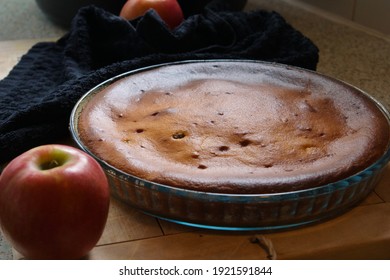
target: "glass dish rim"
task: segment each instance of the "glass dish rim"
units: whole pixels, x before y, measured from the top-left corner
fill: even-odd
[[[372,101],[382,113],[387,120],[390,127],[390,114],[383,104],[366,92],[342,80],[311,70],[289,65],[278,63],[255,60],[237,59],[208,59],[204,60],[189,60],[170,62],[148,66],[127,71],[106,80],[92,88],[82,95],[75,105],[70,116],[70,123],[69,128],[73,139],[80,148],[93,157],[102,165],[105,170],[111,170],[118,174],[125,180],[142,182],[143,187],[153,190],[167,193],[174,192],[176,196],[189,197],[195,197],[210,201],[240,202],[263,201],[273,201],[284,200],[289,197],[296,198],[312,197],[321,194],[331,193],[335,190],[346,189],[353,183],[357,183],[370,175],[374,171],[381,168],[389,162],[390,158],[390,138],[386,152],[375,162],[366,168],[350,176],[335,182],[301,190],[263,194],[234,194],[224,193],[204,192],[175,187],[149,181],[125,172],[109,164],[92,153],[84,144],[79,137],[77,128],[78,118],[78,113],[82,108],[85,101],[105,87],[122,78],[138,73],[166,66],[171,66],[179,64],[198,63],[238,62],[257,63],[274,67],[302,71],[311,73],[344,85],[348,87],[352,88]]]

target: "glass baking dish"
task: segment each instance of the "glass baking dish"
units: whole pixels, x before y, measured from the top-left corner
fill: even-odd
[[[367,168],[347,178],[328,184],[302,190],[288,192],[264,194],[230,194],[202,192],[177,188],[145,180],[122,171],[104,161],[89,151],[87,146],[80,139],[78,131],[78,121],[80,113],[87,102],[102,89],[121,78],[157,67],[161,67],[165,65],[157,65],[128,72],[108,80],[92,89],[83,96],[74,107],[70,120],[70,130],[74,140],[80,148],[94,157],[103,166],[109,181],[112,195],[118,199],[152,216],[178,223],[202,228],[224,230],[260,230],[269,231],[293,228],[322,221],[344,213],[360,202],[373,190],[380,179],[385,167],[390,159],[390,153],[389,146],[380,159]],[[364,92],[359,90],[361,94],[366,95],[378,108],[390,123],[389,113],[380,103]],[[272,67],[292,67],[271,63]],[[263,65],[268,63],[251,61],[251,63],[259,63]],[[175,63],[194,63],[189,61]],[[234,64],[236,60],[228,60]],[[217,60],[203,62],[217,62]],[[299,71],[307,71],[300,68]],[[202,63],[200,60],[195,63]],[[331,78],[337,82],[342,82]]]

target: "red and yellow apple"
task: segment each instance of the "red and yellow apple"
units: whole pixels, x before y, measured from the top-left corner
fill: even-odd
[[[119,15],[124,18],[128,20],[132,20],[138,17],[142,16],[150,9],[154,9],[171,30],[179,25],[184,19],[182,10],[177,0],[127,0],[127,1],[122,8]]]
[[[3,233],[12,246],[27,259],[76,259],[84,257],[97,243],[103,232],[107,219],[109,207],[109,188],[107,178],[101,167],[95,159],[80,150],[69,146],[52,144],[36,147],[22,154],[11,161],[5,168],[0,177],[0,225]]]

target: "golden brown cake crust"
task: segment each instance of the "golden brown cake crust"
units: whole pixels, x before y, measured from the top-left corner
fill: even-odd
[[[78,124],[78,128],[81,140],[90,151],[108,163],[125,172],[150,181],[193,190],[224,193],[270,193],[291,191],[330,183],[347,177],[367,167],[384,154],[389,141],[389,125],[387,119],[372,100],[355,89],[311,72],[266,64],[239,62],[209,62],[168,66],[138,73],[119,80],[104,89],[90,100],[81,113]]]

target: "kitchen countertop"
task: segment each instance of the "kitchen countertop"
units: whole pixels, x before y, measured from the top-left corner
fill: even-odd
[[[261,246],[250,241],[256,233],[230,233],[195,229],[166,222],[145,215],[123,204],[113,200],[110,211],[108,226],[98,245],[87,258],[94,259],[165,259],[240,259],[265,259],[269,257],[269,250],[263,250]],[[261,9],[274,10],[278,12],[291,24],[314,42],[320,48],[320,59],[317,71],[345,81],[362,89],[390,108],[390,39],[384,35],[377,33],[336,17],[319,14],[314,10],[291,0],[249,0],[245,10]],[[345,214],[320,224],[290,231],[255,235],[271,244],[275,256],[281,259],[390,259],[389,245],[390,241],[390,171],[388,167],[384,177],[374,192],[361,204]],[[40,20],[20,21],[15,18],[4,20],[4,9],[12,9],[10,2],[21,4],[29,2],[27,7],[21,6],[16,15],[27,19],[24,9],[40,14],[33,1],[21,0],[6,1],[0,0],[5,2],[0,13],[0,79],[6,76],[9,71],[17,62],[19,57],[35,43],[49,37],[58,38],[66,31],[54,26],[41,14],[30,15]],[[0,237],[0,259],[21,258],[15,251],[12,255],[11,247]],[[7,32],[14,33],[12,37],[7,36]],[[21,32],[11,31],[15,28]]]
[[[59,37],[66,33],[67,30],[51,23],[37,5],[35,0],[0,0],[1,9],[0,10],[0,41],[11,40],[26,39]]]

